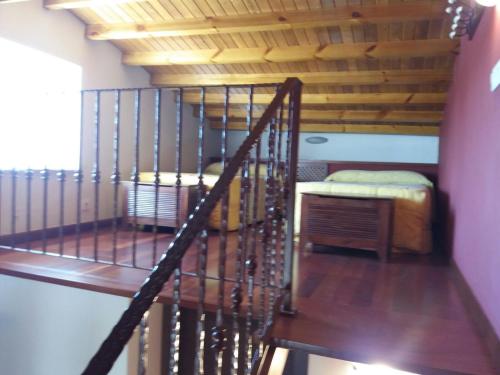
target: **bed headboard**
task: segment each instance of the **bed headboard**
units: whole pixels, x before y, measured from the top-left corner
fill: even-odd
[[[438,180],[438,164],[414,163],[378,162],[337,161],[316,160],[300,160],[298,164],[298,181],[320,181],[325,179],[328,175],[337,171],[349,169],[366,170],[371,170],[375,171],[380,170],[401,170],[414,171],[422,174],[425,176],[437,186]]]

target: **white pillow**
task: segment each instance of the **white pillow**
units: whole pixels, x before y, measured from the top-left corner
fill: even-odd
[[[420,185],[424,185],[433,188],[433,183],[423,175],[417,172],[409,171],[378,171],[356,170],[343,170],[334,173],[328,176],[324,181],[348,182],[363,183],[390,184]]]

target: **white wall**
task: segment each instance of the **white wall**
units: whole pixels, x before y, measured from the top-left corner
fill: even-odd
[[[84,369],[88,361],[96,351],[128,304],[128,298],[114,296],[7,276],[0,275],[0,348],[0,373],[12,375],[35,375],[78,374]],[[127,373],[126,352],[123,352],[110,374],[123,375]]]
[[[434,136],[385,135],[361,134],[306,133],[301,133],[299,141],[299,159],[316,160],[359,161],[382,162],[438,163],[438,156],[439,138]],[[241,131],[229,131],[229,154],[233,154],[245,137],[245,133]],[[306,138],[311,136],[319,136],[327,138],[328,142],[321,144],[310,144],[306,142]],[[267,137],[264,136],[262,156],[265,157],[267,146]]]
[[[0,8],[0,37],[43,51],[81,66],[83,71],[83,89],[149,87],[149,76],[142,68],[128,67],[121,64],[121,52],[109,43],[85,40],[84,25],[67,11],[50,11],[43,9],[42,0],[9,4],[3,4]],[[101,171],[99,219],[113,218],[113,187],[110,180],[113,168],[114,92],[102,93],[101,104],[100,167]],[[82,221],[92,221],[94,217],[94,186],[90,179],[95,158],[94,143],[94,93],[88,93],[84,105],[84,117],[82,153],[84,177],[82,203]],[[161,149],[160,170],[165,171],[174,171],[176,110],[175,93],[164,90],[163,94],[161,118]],[[130,180],[134,156],[134,92],[124,92],[122,98],[120,156],[121,180]],[[153,171],[154,139],[154,91],[147,91],[142,94],[140,149],[140,171]],[[196,171],[197,121],[193,116],[192,106],[184,105],[182,171],[189,172]],[[9,171],[6,171],[2,183],[0,234],[12,233],[11,218],[12,185]],[[44,186],[37,172],[33,180],[32,195],[31,230],[42,229],[43,199],[41,193]],[[26,196],[27,192],[25,174],[20,172],[17,180],[16,219],[16,232],[26,232]],[[59,225],[59,184],[53,171],[49,177],[48,211],[48,227]],[[65,225],[74,224],[76,220],[76,185],[73,180],[72,173],[68,173],[65,188]],[[210,129],[206,131],[206,158],[212,156],[218,149],[219,137]],[[23,82],[21,75],[19,85],[25,85],[29,91],[29,82]],[[122,200],[120,196],[118,200],[120,207]]]
[[[337,134],[301,133],[299,147],[299,158],[306,159],[350,161],[396,162],[425,163],[438,163],[438,152],[439,138],[434,136],[385,135],[361,134]],[[306,138],[311,136],[322,136],[328,139],[328,142],[323,144],[310,144],[305,141]]]
[[[127,299],[15,278],[0,276],[0,372],[14,375],[75,374],[80,372],[85,364],[114,324],[127,304]],[[119,51],[109,43],[87,41],[84,36],[84,25],[67,11],[48,11],[43,8],[41,0],[24,2],[0,5],[0,37],[32,47],[80,65],[83,70],[83,88],[143,87],[149,84],[149,76],[143,69],[121,66],[121,56]],[[8,222],[10,202],[9,183],[4,179],[1,207],[3,233],[10,233]],[[41,215],[41,182],[37,179],[33,184],[33,225],[39,227]],[[57,185],[53,177],[49,189],[49,205],[53,210],[49,216],[50,224],[57,223]],[[111,128],[107,122],[103,127],[103,146],[108,147],[101,157],[108,161],[111,155],[109,147]],[[18,185],[18,205],[21,213],[25,202],[25,188],[21,181]],[[87,127],[84,137],[84,149],[88,153],[92,148],[92,140]],[[115,374],[125,374],[126,358],[121,358],[116,365]],[[84,167],[88,181],[92,160],[87,154],[84,161]],[[103,171],[103,186],[109,190],[109,169]],[[84,199],[92,200],[91,189],[88,183],[84,188]],[[67,207],[75,205],[69,196],[74,194],[74,188],[68,187]],[[131,135],[124,131],[124,144],[131,144]],[[21,74],[18,82],[29,90],[29,82],[25,82]],[[18,217],[18,231],[24,229],[22,217]],[[104,215],[109,214],[110,206],[103,205]],[[87,217],[91,217],[93,213],[87,212]],[[131,126],[129,121],[124,127]]]
[[[169,91],[165,91],[163,103],[162,119],[165,123],[161,137],[162,141],[161,146],[161,156],[160,169],[163,171],[174,171],[176,158],[176,129],[177,117],[176,106],[177,96],[176,92]],[[194,117],[193,113],[193,109],[191,105],[184,105],[182,111],[183,115],[182,140],[181,170],[184,172],[196,172],[197,168],[198,146],[198,136],[199,118]],[[205,126],[205,147],[204,145],[205,164],[210,156],[217,156],[220,152],[220,131],[212,130],[210,126]],[[148,170],[152,170],[151,166]]]
[[[79,372],[114,324],[127,304],[127,299],[45,284],[9,277],[1,277],[0,282],[0,372],[16,375],[71,374]],[[33,1],[0,5],[0,37],[47,53],[81,66],[83,71],[82,88],[87,89],[149,87],[149,76],[142,68],[122,66],[120,51],[108,43],[85,40],[84,25],[67,11],[49,11],[44,9],[42,0]],[[100,165],[101,169],[100,220],[113,216],[113,190],[110,181],[113,157],[113,93],[102,93]],[[94,161],[93,94],[88,94],[85,101],[82,154],[84,179],[82,221],[93,220],[94,189],[90,177]],[[162,103],[160,170],[173,172],[175,157],[175,140],[176,106],[174,93],[164,91]],[[120,157],[120,170],[123,181],[130,179],[133,163],[134,120],[134,93],[124,93],[122,99]],[[154,109],[154,92],[149,91],[142,96],[140,171],[153,171]],[[190,106],[184,106],[182,171],[196,171],[197,122]],[[10,234],[12,185],[9,171],[3,177],[0,201],[0,234]],[[24,172],[19,172],[16,190],[16,232],[24,232],[26,227],[26,185]],[[43,204],[42,191],[43,185],[38,172],[33,179],[31,220],[33,229],[41,229]],[[48,227],[59,225],[59,187],[54,171],[50,173],[48,201]],[[65,225],[75,223],[76,189],[71,173],[68,173],[65,189]],[[220,140],[212,130],[206,129],[206,154],[207,158],[219,150]],[[126,358],[120,358],[115,374],[125,374]],[[29,85],[20,74],[19,84],[29,90]]]
[[[2,4],[0,8],[0,37],[16,42],[71,62],[82,67],[82,88],[86,89],[99,88],[144,87],[149,85],[149,75],[141,68],[122,66],[120,51],[109,43],[85,40],[83,23],[67,11],[49,11],[43,8],[43,0],[32,1],[8,4]],[[101,149],[103,190],[101,194],[101,202],[105,203],[101,209],[102,217],[109,217],[112,205],[110,199],[104,199],[103,195],[109,194],[112,190],[109,182],[112,138],[112,95],[103,95],[103,103]],[[92,202],[93,192],[90,182],[90,173],[93,161],[92,111],[90,94],[86,102],[89,108],[84,112],[86,119],[83,138],[83,167],[84,173],[83,202]],[[0,230],[3,234],[10,233],[10,216],[11,188],[8,174],[4,177],[3,192],[1,199],[2,217]],[[42,215],[41,182],[38,173],[33,180],[33,193],[32,228],[38,230],[41,226]],[[17,232],[25,231],[26,189],[24,176],[21,172],[17,186],[18,197],[17,202]],[[49,213],[49,226],[58,224],[58,185],[53,173],[49,185],[49,205],[52,209]],[[124,146],[133,144],[130,131],[132,127],[132,101],[124,99],[125,110],[123,130]],[[76,190],[69,173],[66,194],[66,205],[69,209],[65,216],[68,224],[74,223],[75,215],[73,211],[75,204],[74,198]],[[89,209],[84,212],[83,220],[90,220],[94,213]],[[18,83],[29,91],[30,82],[24,82],[21,74]],[[128,157],[124,162],[124,168],[130,165],[130,153],[122,153]],[[152,112],[146,115],[145,122],[151,124]],[[143,130],[147,134],[146,125]],[[0,124],[1,127],[9,124]]]
[[[0,36],[45,52],[82,66],[83,70],[83,89],[148,86],[149,78],[147,73],[140,68],[121,66],[121,55],[118,49],[107,43],[90,41],[85,38],[83,23],[67,11],[51,11],[44,9],[42,0],[30,0],[32,1],[0,5]],[[21,75],[19,85],[25,85],[29,89],[29,82],[23,82]]]

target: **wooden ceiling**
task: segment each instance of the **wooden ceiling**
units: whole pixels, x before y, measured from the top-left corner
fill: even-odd
[[[122,51],[124,64],[144,66],[151,75],[151,84],[160,86],[242,84],[281,82],[287,77],[296,76],[304,82],[302,130],[328,132],[437,135],[459,42],[448,39],[449,21],[444,11],[447,2],[434,0],[191,0],[45,0],[45,6],[52,10],[68,9],[87,24],[87,38],[110,41]],[[244,104],[249,100],[244,91],[234,90],[231,100],[230,116],[242,121],[232,123],[235,128],[241,126],[246,115]],[[222,115],[223,95],[216,89],[207,93],[208,113],[216,127]],[[260,88],[255,94],[256,112],[260,113],[272,97],[272,91]],[[196,105],[200,97],[193,92],[185,94],[185,100]]]

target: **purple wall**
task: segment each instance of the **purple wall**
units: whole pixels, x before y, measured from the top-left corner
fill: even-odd
[[[456,60],[453,82],[449,95],[440,140],[440,187],[447,203],[448,219],[447,243],[453,254],[454,259],[496,331],[500,337],[500,87],[493,94],[490,90],[489,79],[492,68],[500,58],[500,6],[487,9],[472,42],[463,38],[460,56]]]

